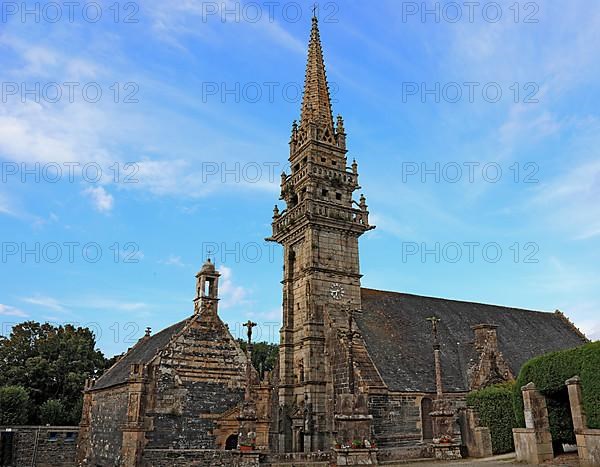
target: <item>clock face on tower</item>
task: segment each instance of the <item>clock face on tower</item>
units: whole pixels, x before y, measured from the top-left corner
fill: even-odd
[[[343,288],[340,284],[336,283],[335,283],[331,285],[330,289],[330,293],[331,297],[335,300],[341,300],[344,296],[345,292]]]

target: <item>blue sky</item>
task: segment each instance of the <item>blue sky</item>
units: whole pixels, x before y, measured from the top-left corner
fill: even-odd
[[[280,310],[281,250],[262,241],[269,233],[273,206],[279,197],[279,173],[285,168],[291,124],[299,116],[312,2],[223,2],[216,2],[98,2],[84,11],[51,8],[22,16],[21,3],[4,2],[0,26],[0,163],[2,168],[0,190],[0,316],[5,334],[12,324],[26,319],[89,325],[97,332],[101,349],[111,355],[132,346],[147,325],[158,330],[193,313],[194,276],[207,252],[213,252],[222,276],[220,313],[235,332],[249,317],[261,324],[261,338],[276,341]],[[366,287],[550,311],[561,309],[592,338],[600,338],[600,149],[600,62],[596,45],[600,42],[600,8],[585,1],[549,2],[499,2],[500,9],[486,2],[471,12],[463,3],[461,12],[447,2],[439,2],[439,15],[421,12],[421,2],[321,2],[320,25],[335,113],[344,114],[351,157],[357,158],[362,185],[377,229],[361,238],[361,266]],[[435,13],[436,2],[425,2]]]

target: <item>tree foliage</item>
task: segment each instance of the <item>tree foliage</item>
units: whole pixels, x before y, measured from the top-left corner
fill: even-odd
[[[56,402],[62,403],[62,424],[78,424],[81,411],[82,392],[86,378],[97,377],[106,367],[106,361],[102,353],[95,348],[96,343],[93,332],[89,329],[70,325],[56,326],[29,321],[14,326],[8,338],[0,337],[0,386],[19,386],[26,389],[31,405],[28,422],[34,425],[42,421],[42,405],[50,400],[55,401],[44,409],[57,408]]]
[[[0,425],[23,425],[27,424],[30,407],[29,395],[23,387],[17,386],[5,386],[0,388]]]
[[[489,427],[492,441],[492,449],[494,454],[502,454],[514,451],[514,443],[512,429],[518,427],[513,406],[513,382],[493,386],[477,391],[470,393],[467,398],[467,404],[477,410],[479,414],[482,426]]]
[[[63,403],[59,400],[49,399],[40,406],[40,413],[41,423],[45,425],[47,424],[50,425],[59,426],[63,424],[67,421],[68,417]]]
[[[279,348],[277,344],[272,344],[265,342],[259,342],[257,343],[253,343],[252,348],[252,362],[254,367],[257,371],[261,379],[263,379],[266,372],[272,372],[276,366],[278,359],[278,354]],[[239,338],[238,341],[242,350],[246,351],[247,346],[247,342]]]

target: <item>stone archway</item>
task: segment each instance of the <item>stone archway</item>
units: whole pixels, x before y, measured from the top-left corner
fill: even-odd
[[[232,434],[226,439],[225,446],[225,450],[233,450],[237,449],[238,443],[238,434]]]
[[[432,399],[428,397],[424,397],[421,401],[421,415],[422,437],[423,440],[433,440],[433,422],[432,418],[430,414],[433,410],[433,403]]]

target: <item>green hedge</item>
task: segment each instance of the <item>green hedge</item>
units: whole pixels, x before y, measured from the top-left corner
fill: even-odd
[[[515,414],[513,404],[513,383],[507,383],[486,388],[470,393],[467,397],[467,402],[468,406],[475,408],[479,414],[482,427],[483,426],[489,427],[492,441],[492,449],[494,454],[502,454],[514,451],[514,445],[512,429],[518,426],[515,418]]]
[[[516,382],[513,395],[514,401],[515,415],[519,426],[525,427],[521,387],[529,383],[533,382],[547,400],[552,435],[555,442],[574,443],[574,436],[568,403],[568,396],[565,381],[577,375],[581,377],[583,392],[583,405],[587,416],[589,428],[600,429],[600,342],[595,342],[573,349],[556,352],[532,359],[523,366]]]

